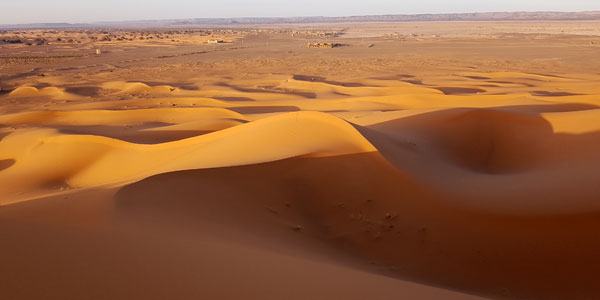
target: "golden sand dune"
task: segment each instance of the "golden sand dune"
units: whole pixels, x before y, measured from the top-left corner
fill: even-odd
[[[202,76],[170,61],[174,56],[153,56],[148,61],[165,60],[166,64],[145,69],[135,81],[129,69],[113,71],[112,64],[135,64],[137,57],[81,66],[81,73],[68,82],[66,74],[38,76],[37,82],[26,82],[27,75],[13,75],[14,85],[0,95],[0,158],[0,267],[0,292],[0,299],[31,299],[43,294],[62,299],[236,299],[245,294],[248,299],[465,299],[474,298],[575,299],[594,298],[599,293],[596,276],[600,270],[598,228],[600,164],[600,76],[593,74],[507,71],[487,61],[480,66],[452,65],[434,73],[407,72],[380,72],[383,63],[361,65],[363,73],[335,61],[318,67],[338,76],[313,76],[314,60],[290,69],[262,57],[244,63],[215,56],[216,63],[190,66],[207,74]],[[209,53],[203,50],[179,55],[188,59]],[[264,68],[267,76],[251,73],[257,67]],[[257,49],[261,56],[268,47],[260,42]]]
[[[40,89],[34,87],[27,86],[23,87],[19,87],[8,94],[12,97],[50,97],[58,99],[69,99],[78,98],[74,95],[70,95],[64,92],[64,90],[56,87],[47,87]]]
[[[7,184],[2,188],[3,199],[17,198],[14,194],[29,190],[34,186],[65,183],[70,187],[80,188],[114,184],[121,184],[157,174],[181,170],[252,164],[306,155],[319,156],[376,151],[352,126],[337,118],[318,112],[296,112],[271,117],[204,135],[179,141],[154,145],[139,145],[99,136],[63,135],[49,129],[29,130],[13,134],[5,138],[1,145],[3,154],[15,160],[16,164],[0,174],[0,179]],[[102,111],[98,111],[97,119],[91,119],[88,112],[68,112],[66,118],[59,117],[51,119],[41,117],[36,119],[47,125],[57,124],[86,125],[79,122],[69,122],[68,116],[79,116],[83,122],[93,120],[99,123],[124,124],[124,119],[110,115],[116,113],[131,116],[131,122],[141,122],[134,111],[112,111],[104,119]],[[240,115],[234,113],[223,115],[224,109],[195,109],[199,116],[218,118]],[[154,121],[174,121],[166,114],[155,114],[148,110],[146,117],[161,116]],[[11,125],[15,118],[7,118],[6,122]],[[242,155],[248,151],[257,154],[252,156]],[[31,117],[16,119],[21,122]],[[49,171],[39,173],[40,168]]]

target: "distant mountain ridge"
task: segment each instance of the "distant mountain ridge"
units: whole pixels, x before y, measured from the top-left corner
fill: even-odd
[[[0,25],[1,29],[66,28],[125,27],[180,27],[200,25],[245,25],[311,23],[391,22],[416,22],[439,21],[585,21],[600,20],[600,11],[587,11],[585,12],[501,12],[467,13],[421,14],[401,14],[331,17],[314,16],[310,17],[252,17],[230,18],[204,18],[182,19],[104,22],[84,23],[44,23]]]

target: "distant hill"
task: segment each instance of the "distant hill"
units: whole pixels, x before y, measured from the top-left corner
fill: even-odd
[[[0,25],[1,29],[66,28],[124,27],[179,27],[205,25],[249,25],[272,24],[317,23],[376,22],[415,22],[438,21],[579,21],[600,20],[600,11],[591,11],[587,12],[502,12],[468,13],[426,14],[418,14],[408,15],[404,14],[334,17],[278,17],[266,18],[258,17],[236,18],[206,18],[163,20],[155,20],[108,22],[82,23],[75,24],[67,23],[46,23],[26,24]]]

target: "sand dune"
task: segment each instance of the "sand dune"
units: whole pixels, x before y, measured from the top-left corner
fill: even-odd
[[[8,94],[12,97],[50,97],[58,99],[72,99],[77,97],[74,95],[70,95],[64,92],[64,90],[56,87],[47,87],[40,89],[34,87],[26,86],[24,87],[19,87]]]
[[[125,57],[103,65],[101,57],[82,57],[79,72],[90,77],[49,68],[44,76],[14,75],[0,97],[0,253],[0,299],[33,299],[46,294],[52,299],[238,299],[348,299],[466,299],[484,297],[503,299],[593,299],[599,292],[596,276],[600,270],[598,229],[600,149],[600,76],[591,72],[553,72],[554,62],[531,60],[532,72],[497,67],[502,63],[495,55],[473,67],[472,57],[453,65],[459,58],[417,53],[407,59],[417,61],[411,68],[389,64],[390,55],[354,65],[343,61],[344,52],[311,54],[304,47],[297,52],[311,59],[282,65],[296,53],[284,52],[284,59],[262,57],[270,48],[261,42],[233,50],[257,58],[235,60],[204,51],[153,53],[149,58]],[[440,63],[435,72],[421,72],[420,67]],[[206,54],[212,61],[192,61],[193,56]],[[128,52],[116,43],[111,51]],[[150,47],[168,47],[163,40]],[[259,67],[265,74],[252,73]]]
[[[14,181],[2,188],[3,199],[9,199],[24,189],[51,184],[65,184],[71,187],[81,188],[123,183],[141,179],[156,174],[179,170],[220,167],[258,163],[305,155],[320,156],[376,151],[350,124],[320,112],[296,112],[271,117],[201,136],[168,143],[153,145],[139,145],[104,137],[80,135],[62,135],[50,129],[34,129],[8,136],[2,143],[2,153],[18,161],[14,166],[0,174],[0,179],[4,182]],[[132,122],[140,121],[135,111],[115,111],[108,113],[107,119],[102,117],[102,111],[98,111],[97,119],[85,118],[90,112],[68,112],[66,117],[74,115],[82,120],[120,124],[120,117],[112,118],[113,113],[130,116]],[[59,116],[55,118],[34,118],[40,122],[49,125],[60,123],[82,125]],[[218,113],[230,112],[222,109],[199,109],[210,117],[224,117]],[[144,117],[161,116],[155,121],[166,121],[169,115],[155,114],[150,109]],[[32,116],[21,118],[9,116],[5,122],[12,124],[25,121]],[[254,152],[255,156],[242,155],[248,151]],[[39,173],[40,167],[49,172]]]

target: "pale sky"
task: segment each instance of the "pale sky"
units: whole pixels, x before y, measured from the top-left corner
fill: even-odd
[[[246,17],[332,16],[432,13],[513,11],[581,11],[600,10],[600,0],[400,0],[144,0],[0,0],[0,24],[34,23],[41,22],[81,22],[139,20],[174,19],[183,18]]]

